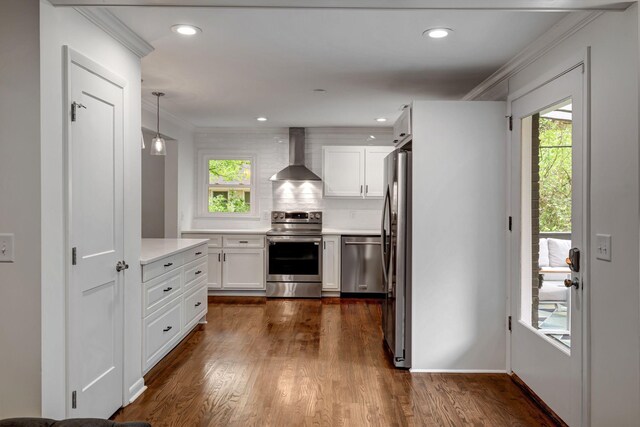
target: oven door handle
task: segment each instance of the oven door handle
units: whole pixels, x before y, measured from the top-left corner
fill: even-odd
[[[270,243],[286,242],[290,243],[303,242],[322,242],[322,237],[315,237],[293,236],[269,236],[266,240]]]

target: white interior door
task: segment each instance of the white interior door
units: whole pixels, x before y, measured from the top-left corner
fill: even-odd
[[[69,245],[76,250],[70,265],[68,300],[68,413],[70,417],[110,417],[123,403],[123,272],[116,272],[116,265],[123,257],[123,86],[113,82],[104,70],[74,52],[70,52],[68,75],[70,103],[76,103],[74,118],[71,112],[69,135]]]
[[[585,219],[586,206],[584,114],[583,67],[579,66],[512,102],[513,129],[511,142],[512,162],[511,210],[513,215],[511,298],[512,329],[511,338],[511,369],[519,377],[561,418],[570,425],[577,426],[582,424],[583,381],[582,372],[585,305],[584,300],[585,266],[587,258]],[[577,271],[571,271],[568,260],[570,248],[576,248],[584,254],[579,265],[577,260],[572,264]]]

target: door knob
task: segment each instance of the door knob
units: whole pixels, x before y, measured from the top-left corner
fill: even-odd
[[[129,268],[129,265],[124,261],[118,261],[117,265],[116,266],[116,271],[119,272]]]
[[[577,289],[581,288],[580,287],[580,281],[577,279],[565,279],[564,281],[564,285],[568,288],[574,287]]]

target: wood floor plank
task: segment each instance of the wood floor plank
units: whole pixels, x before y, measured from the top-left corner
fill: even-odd
[[[210,297],[207,323],[191,334],[144,378],[149,388],[137,401],[114,414],[115,421],[145,420],[156,426],[465,426],[551,426],[556,425],[504,374],[413,374],[393,367],[383,345],[380,301],[372,299],[274,300],[259,298]]]

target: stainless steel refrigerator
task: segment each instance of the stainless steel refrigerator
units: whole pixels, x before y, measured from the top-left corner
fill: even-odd
[[[381,241],[385,295],[383,310],[383,327],[384,339],[392,356],[394,365],[400,368],[411,368],[411,256],[412,204],[412,152],[408,149],[397,149],[386,157],[385,162],[384,204],[381,229]]]

